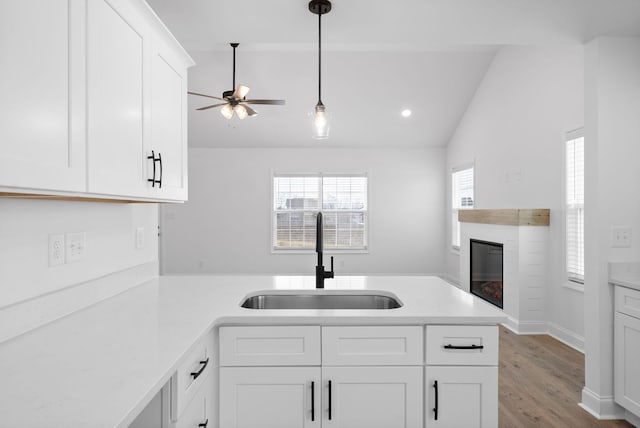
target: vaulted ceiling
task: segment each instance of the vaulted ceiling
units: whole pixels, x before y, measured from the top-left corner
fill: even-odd
[[[197,62],[189,75],[189,90],[219,96],[232,86],[232,52],[228,42],[239,42],[236,81],[252,88],[247,98],[277,98],[286,100],[286,106],[256,106],[259,116],[242,120],[225,120],[217,109],[194,111],[198,107],[209,104],[205,98],[189,96],[189,138],[191,147],[278,147],[445,146],[449,140],[497,50],[503,45],[542,45],[581,44],[598,35],[640,36],[640,0],[333,0],[333,10],[323,17],[323,60],[322,99],[333,116],[330,140],[311,140],[311,125],[308,116],[317,100],[317,17],[307,10],[307,0],[148,0],[152,7]],[[407,107],[414,112],[410,118],[402,118],[399,111]]]

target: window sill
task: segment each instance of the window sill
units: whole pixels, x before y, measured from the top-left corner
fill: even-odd
[[[316,254],[315,249],[298,249],[300,250],[292,249],[275,249],[271,248],[271,254],[296,254],[303,255]],[[339,254],[368,254],[371,252],[367,249],[357,249],[349,250],[345,249],[337,250],[328,249],[323,251],[324,254],[329,256]]]
[[[579,283],[571,281],[565,280],[564,284],[563,282],[563,287],[571,289],[575,291],[582,292],[584,292],[584,284]]]

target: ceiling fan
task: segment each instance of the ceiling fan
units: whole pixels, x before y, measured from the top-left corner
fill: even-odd
[[[235,111],[239,119],[245,119],[247,116],[252,117],[259,113],[246,104],[284,105],[286,100],[252,99],[245,99],[250,88],[241,84],[235,85],[235,51],[240,43],[229,43],[233,49],[233,84],[234,90],[223,91],[222,98],[204,94],[192,92],[188,92],[188,94],[210,98],[218,100],[223,102],[195,109],[197,110],[205,110],[222,106],[221,113],[226,119],[231,119]]]

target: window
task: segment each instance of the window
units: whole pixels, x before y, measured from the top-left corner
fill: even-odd
[[[460,224],[458,220],[458,211],[461,209],[474,209],[474,166],[466,166],[466,167],[454,169],[452,173],[452,215],[451,219],[452,241],[452,247],[456,249],[460,249]]]
[[[368,210],[368,186],[366,174],[350,175],[291,175],[273,174],[273,209],[272,244],[274,250],[304,250],[315,249],[316,229],[316,215],[320,210],[323,214],[324,227],[323,232],[324,248],[332,250],[367,250]]]
[[[568,281],[583,284],[584,280],[584,137],[581,129],[567,134],[566,141],[566,266]]]

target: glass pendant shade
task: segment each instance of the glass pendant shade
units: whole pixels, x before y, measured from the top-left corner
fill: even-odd
[[[223,116],[227,119],[231,119],[233,116],[233,111],[234,111],[230,104],[227,104],[223,106],[220,111]]]
[[[317,104],[313,113],[310,115],[312,120],[312,138],[317,139],[326,139],[329,137],[330,125],[331,113],[327,112],[325,106],[321,104]]]

